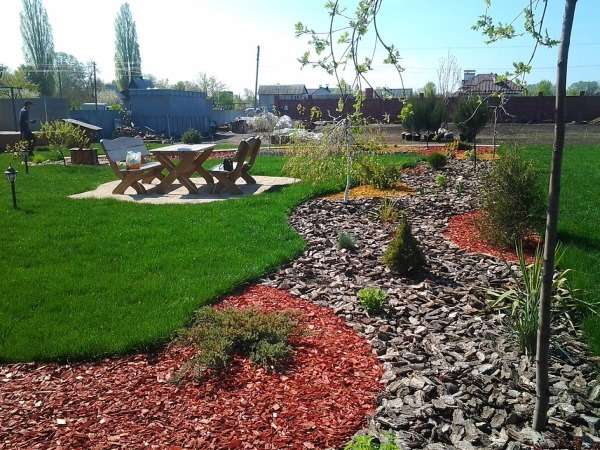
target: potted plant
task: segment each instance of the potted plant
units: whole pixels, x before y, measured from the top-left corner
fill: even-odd
[[[90,144],[90,140],[88,135],[84,129],[71,125],[73,127],[71,138],[72,139],[70,148],[71,164],[78,164],[97,165],[98,163],[97,151],[95,149],[89,148]]]
[[[64,161],[63,149],[70,148],[71,164],[90,164],[94,165],[98,163],[96,150],[89,148],[90,140],[86,132],[82,129],[70,123],[62,121],[54,121],[52,122],[47,122],[42,125],[42,134],[47,139],[49,146],[59,152],[62,156]]]

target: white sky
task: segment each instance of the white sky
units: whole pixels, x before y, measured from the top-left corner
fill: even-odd
[[[142,71],[175,82],[181,80],[196,80],[199,71],[214,75],[238,94],[245,88],[254,89],[256,46],[261,44],[261,58],[259,84],[276,84],[303,83],[310,87],[317,87],[321,84],[336,84],[322,70],[307,68],[301,70],[297,60],[308,48],[306,39],[295,39],[294,24],[300,20],[319,30],[326,30],[328,17],[323,7],[324,0],[129,0],[137,28],[142,59]],[[512,68],[512,62],[528,59],[532,41],[522,38],[485,48],[481,34],[470,29],[477,16],[483,12],[483,0],[387,0],[380,14],[380,27],[390,41],[400,48],[406,70],[404,78],[406,87],[420,88],[429,80],[436,81],[437,61],[449,51],[456,55],[462,68],[501,73]],[[123,0],[43,0],[53,29],[56,50],[72,54],[83,62],[96,61],[102,80],[113,80],[114,19]],[[600,79],[600,41],[597,37],[597,25],[600,18],[600,0],[579,1],[570,60],[569,81]],[[14,68],[23,63],[19,18],[22,0],[0,0],[0,63]],[[556,49],[540,49],[534,61],[534,69],[527,81],[534,82],[544,78],[554,80]],[[375,86],[400,87],[399,79],[392,67],[381,64],[381,53],[375,60],[375,70],[368,75]],[[510,20],[525,0],[495,0],[499,20]],[[547,18],[551,35],[559,34],[563,2],[551,1]],[[357,0],[346,0],[347,5]]]

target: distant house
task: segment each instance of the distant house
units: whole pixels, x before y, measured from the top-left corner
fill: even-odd
[[[411,97],[414,93],[412,88],[389,88],[383,87],[385,88],[377,88],[376,90],[379,97],[386,98],[397,98],[399,99]]]
[[[338,99],[342,94],[340,88],[331,88],[328,86],[319,86],[319,88],[313,89],[308,89],[309,98],[316,99]]]
[[[462,84],[457,93],[457,95],[473,95],[488,96],[494,93],[501,93],[510,96],[518,96],[524,94],[525,89],[517,84],[509,80],[497,81],[497,74],[492,73],[486,74],[475,74],[475,70],[465,70]]]
[[[304,84],[278,85],[260,85],[258,92],[259,98],[258,105],[263,108],[270,111],[273,110],[273,106],[276,105],[277,100],[302,100],[308,98],[308,92]]]

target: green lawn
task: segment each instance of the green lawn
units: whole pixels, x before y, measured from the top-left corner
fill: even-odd
[[[561,206],[559,222],[559,238],[567,247],[563,266],[574,269],[573,279],[577,287],[585,289],[588,299],[600,303],[600,146],[566,147],[564,158],[561,191]],[[548,178],[552,150],[546,146],[532,146],[521,149],[524,155],[534,160]],[[590,346],[595,354],[600,354],[600,320],[589,318],[584,324]]]
[[[54,165],[32,167],[28,176],[20,166],[17,182],[19,209],[15,211],[11,207],[8,183],[0,181],[0,228],[2,232],[0,267],[3,280],[0,295],[0,361],[59,360],[87,359],[145,348],[165,342],[175,331],[186,323],[195,309],[218,298],[243,283],[255,279],[297,255],[304,248],[304,242],[287,224],[287,215],[295,205],[315,195],[334,189],[334,185],[315,187],[301,183],[259,196],[203,205],[144,205],[107,200],[69,200],[67,195],[92,189],[101,183],[114,179],[114,175],[108,167],[67,167]],[[280,175],[284,158],[266,157],[259,158],[254,174]],[[9,155],[0,155],[0,168],[6,168],[11,160]],[[401,162],[415,158],[404,155],[393,158],[387,162]]]

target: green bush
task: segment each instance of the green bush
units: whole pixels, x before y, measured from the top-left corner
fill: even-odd
[[[271,369],[277,369],[290,356],[292,348],[288,340],[297,328],[297,321],[288,313],[265,313],[252,308],[244,309],[229,308],[217,309],[210,307],[203,307],[196,314],[191,328],[181,331],[180,336],[182,340],[195,346],[198,350],[198,354],[185,364],[176,376],[176,380],[180,380],[192,370],[199,379],[208,368],[217,372],[225,370],[231,363],[234,354],[248,356],[253,363]]]
[[[434,152],[426,158],[428,163],[433,169],[438,170],[444,167],[447,163],[447,156],[441,153]]]
[[[385,436],[382,440],[368,435],[358,435],[353,438],[353,440],[344,447],[344,450],[401,450],[396,443],[394,438],[391,434]]]
[[[483,213],[478,223],[479,230],[484,238],[494,244],[511,248],[543,224],[543,198],[541,194],[539,173],[535,170],[532,161],[525,161],[514,151],[509,151],[501,156],[493,165],[491,170],[484,176],[482,188],[480,192]]]
[[[435,182],[437,186],[443,189],[444,188],[447,186],[447,178],[446,176],[442,174],[438,174],[435,178]]]
[[[182,142],[186,144],[198,144],[202,141],[202,137],[199,131],[198,131],[194,129],[188,129],[188,130],[184,132],[181,138]]]
[[[478,133],[485,127],[489,119],[489,112],[488,107],[484,100],[477,96],[470,96],[462,99],[457,105],[454,117],[454,121],[460,133],[460,139],[470,142],[474,142]]]
[[[376,314],[382,311],[387,301],[388,296],[386,292],[379,288],[369,287],[360,289],[358,292],[358,297],[362,306],[366,309],[369,314]]]
[[[417,242],[412,233],[406,217],[402,216],[400,220],[393,239],[386,250],[383,257],[383,262],[389,269],[402,274],[407,274],[414,271],[417,271],[423,267],[425,263],[425,258]]]
[[[400,170],[394,166],[387,166],[371,157],[364,157],[356,162],[354,170],[354,176],[361,185],[370,185],[378,189],[382,189],[382,190],[394,188],[400,180],[401,176]]]
[[[352,234],[344,232],[340,232],[338,235],[337,242],[338,247],[341,249],[353,250],[356,249],[356,239]]]

